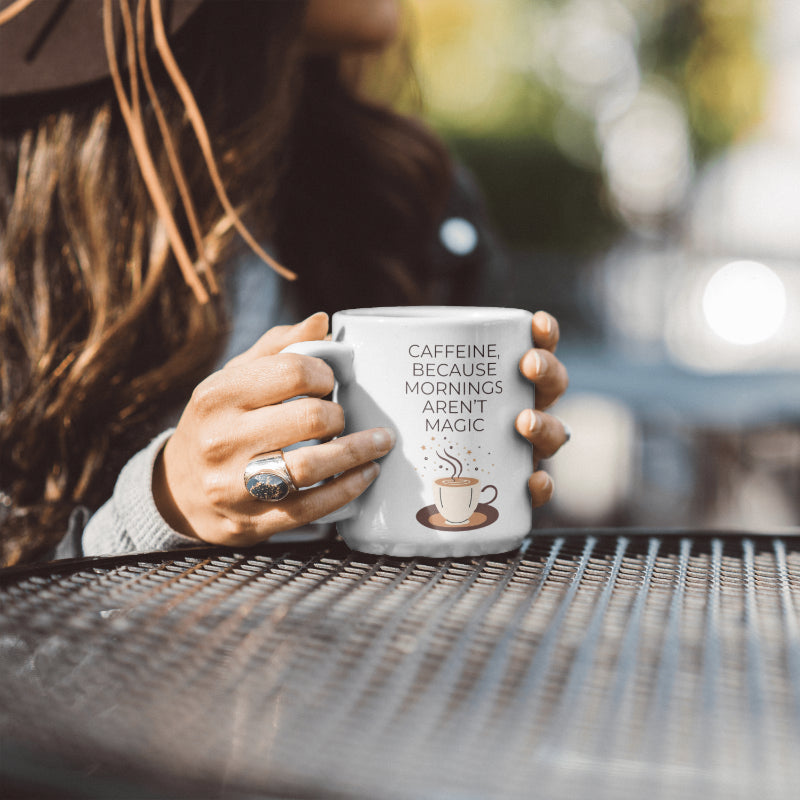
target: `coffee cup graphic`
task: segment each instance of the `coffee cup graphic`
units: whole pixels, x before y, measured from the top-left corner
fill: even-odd
[[[489,525],[498,519],[498,510],[492,505],[498,498],[498,488],[491,484],[483,486],[478,478],[464,475],[465,464],[453,452],[446,447],[441,451],[437,449],[435,453],[442,466],[449,466],[450,476],[435,478],[432,485],[434,505],[419,510],[417,518],[423,525],[437,529],[460,528],[468,530]],[[493,490],[494,494],[488,500],[481,496],[488,490]]]
[[[491,489],[495,492],[490,500],[484,501],[485,505],[490,505],[497,499],[498,489],[492,485],[487,485],[481,488],[479,480],[475,478],[458,476],[435,479],[434,484],[434,502],[437,509],[449,526],[465,526],[471,524],[473,515],[477,508],[483,491]]]

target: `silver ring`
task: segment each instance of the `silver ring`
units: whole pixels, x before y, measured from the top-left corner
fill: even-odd
[[[284,499],[293,491],[298,491],[296,487],[286,465],[282,451],[273,451],[261,455],[250,461],[244,471],[244,480],[245,488],[251,496],[258,500],[266,502],[278,502]]]

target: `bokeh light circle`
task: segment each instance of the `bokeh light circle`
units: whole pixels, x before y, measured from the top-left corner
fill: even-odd
[[[478,234],[474,226],[468,220],[458,217],[453,217],[446,220],[441,226],[439,233],[440,240],[445,247],[455,255],[464,256],[469,254],[476,248],[478,241]]]
[[[737,261],[726,264],[713,274],[706,285],[703,295],[702,306],[706,322],[713,332],[729,343],[741,345],[751,345],[766,341],[776,333],[782,324],[786,310],[786,290],[780,277],[766,265],[753,261]]]

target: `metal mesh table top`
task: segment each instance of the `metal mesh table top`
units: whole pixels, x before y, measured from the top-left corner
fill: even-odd
[[[139,786],[160,787],[171,796],[417,798],[544,797],[795,798],[800,784],[800,538],[655,532],[619,535],[602,532],[536,534],[516,553],[472,559],[399,559],[360,555],[336,543],[258,548],[239,552],[211,550],[79,561],[0,573],[0,731],[6,743],[25,744],[26,752],[55,754],[89,774],[135,775]],[[14,777],[13,749],[6,748],[5,775]]]

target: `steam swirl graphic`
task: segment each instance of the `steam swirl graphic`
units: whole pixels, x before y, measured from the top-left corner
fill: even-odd
[[[445,449],[443,454],[437,450],[435,455],[448,464],[452,471],[452,475],[450,477],[454,479],[462,477],[463,467],[462,462]]]

